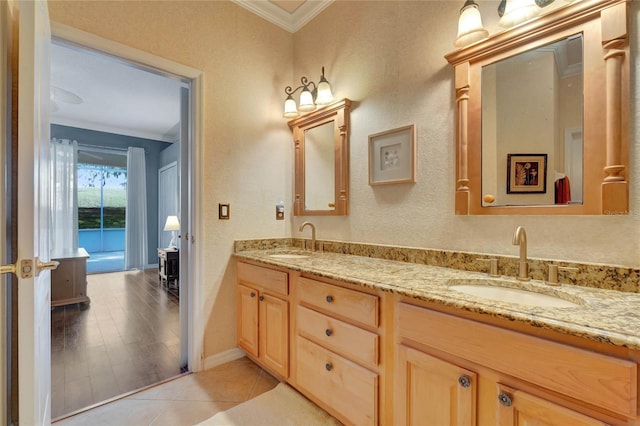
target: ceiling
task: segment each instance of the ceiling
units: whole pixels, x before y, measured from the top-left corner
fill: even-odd
[[[51,54],[51,81],[52,93],[51,123],[166,142],[177,142],[179,138],[180,106],[180,88],[186,86],[183,82],[145,70],[101,54],[54,42]],[[292,33],[301,28],[321,11],[331,4],[334,0],[232,0],[233,2]]]
[[[331,4],[335,0],[230,0],[235,3],[290,32],[294,33],[305,25],[323,10]]]

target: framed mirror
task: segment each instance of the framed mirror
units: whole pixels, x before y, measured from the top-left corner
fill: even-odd
[[[455,67],[457,143],[456,214],[523,214],[568,215],[595,214],[628,214],[629,46],[627,28],[627,2],[623,0],[584,0],[560,8],[447,55],[446,59]]]
[[[295,216],[348,215],[349,169],[349,117],[351,102],[347,98],[332,104],[292,120],[288,123],[293,132],[295,156],[294,203],[293,211]]]

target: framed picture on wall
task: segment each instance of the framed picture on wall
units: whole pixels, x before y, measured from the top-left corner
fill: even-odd
[[[373,186],[377,185],[403,183],[411,183],[415,182],[415,161],[416,156],[415,135],[415,125],[410,125],[374,134],[369,136],[369,185]]]
[[[526,194],[527,193],[535,194],[546,193],[547,154],[507,154],[507,193],[511,194],[520,193]]]

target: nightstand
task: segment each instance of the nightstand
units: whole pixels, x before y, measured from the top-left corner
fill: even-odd
[[[159,266],[159,276],[160,284],[167,286],[168,290],[178,291],[179,267],[179,250],[176,248],[158,248]]]

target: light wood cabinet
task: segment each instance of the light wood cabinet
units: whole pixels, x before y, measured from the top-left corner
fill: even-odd
[[[398,368],[395,375],[398,384],[398,388],[404,390],[398,394],[395,412],[395,424],[420,426],[425,424],[471,426],[476,424],[476,402],[477,382],[475,373],[407,346],[400,345],[398,351]]]
[[[237,338],[238,346],[245,350],[248,356],[273,373],[285,379],[289,376],[289,321],[288,280],[287,273],[240,262],[237,263],[238,283],[236,288],[237,298]]]
[[[497,418],[496,425],[501,426],[536,425],[563,426],[567,425],[576,426],[604,426],[608,424],[601,421],[541,398],[532,395],[522,391],[513,389],[502,385],[498,385],[497,410],[496,408]]]
[[[633,361],[595,352],[407,304],[399,302],[397,327],[398,335],[396,370],[396,398],[394,410],[397,425],[424,424],[454,425],[465,424],[477,424],[518,425],[532,424],[569,425],[636,424],[637,408],[637,364]],[[465,376],[469,378],[469,389],[458,386]],[[425,395],[432,395],[430,402],[426,402]]]
[[[380,373],[379,296],[304,277],[297,279],[296,294],[297,304],[295,337],[296,343],[296,378],[298,387],[310,398],[343,423],[350,425],[375,425],[379,423]]]

